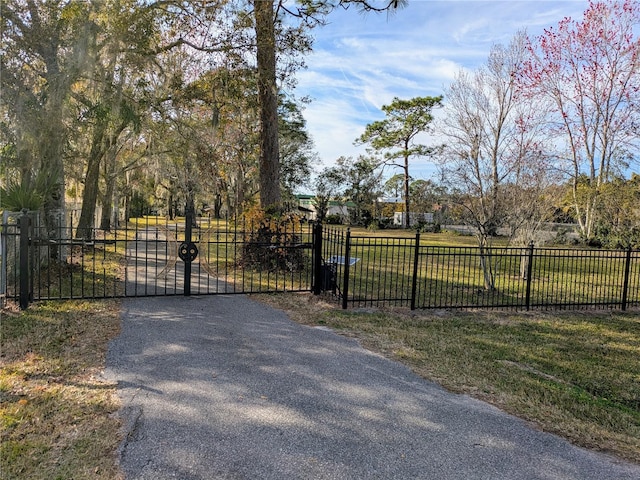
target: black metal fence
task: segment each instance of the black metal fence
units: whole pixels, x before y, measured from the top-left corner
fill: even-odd
[[[152,218],[136,219],[113,231],[90,230],[86,238],[74,238],[72,229],[60,227],[52,234],[31,215],[6,216],[2,226],[0,287],[6,297],[18,299],[23,308],[32,300],[91,298],[310,291],[330,296],[344,308],[360,306],[399,306],[413,309],[502,308],[525,310],[536,308],[627,308],[640,306],[640,252],[633,250],[599,250],[527,247],[480,248],[424,245],[419,234],[411,237],[373,236],[354,235],[347,229],[296,222],[284,223],[275,228],[238,220],[187,219],[181,223]]]
[[[107,298],[175,295],[194,295],[307,291],[311,289],[313,269],[311,248],[313,244],[311,224],[291,222],[280,225],[278,231],[269,234],[260,231],[260,226],[236,219],[216,220],[190,218],[177,223],[155,218],[135,219],[120,228],[107,232],[96,229],[84,230],[86,238],[74,238],[75,231],[67,227],[57,227],[52,231],[39,223],[35,215],[8,216],[2,226],[2,287],[5,297],[18,300],[24,309],[30,301],[56,299]]]
[[[520,310],[539,308],[619,308],[623,310],[640,306],[640,252],[635,250],[604,250],[534,247],[499,247],[493,248],[434,246],[421,244],[419,233],[412,238],[356,236],[347,231],[325,227],[323,234],[322,256],[330,293],[336,295],[345,309],[351,306],[401,306],[413,309],[439,309],[506,308]]]

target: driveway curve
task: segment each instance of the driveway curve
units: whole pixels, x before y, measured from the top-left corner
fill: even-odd
[[[453,394],[419,377],[400,364],[365,350],[354,340],[323,329],[299,325],[279,311],[240,295],[125,299],[121,335],[110,344],[105,377],[118,382],[125,436],[120,451],[120,462],[128,480],[201,479],[410,479],[639,480],[640,466],[571,445],[559,437],[535,430],[527,423],[468,396]]]

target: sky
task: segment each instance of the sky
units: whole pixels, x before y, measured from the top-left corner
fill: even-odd
[[[306,59],[307,69],[298,72],[296,96],[309,96],[312,101],[304,111],[308,130],[312,137],[321,163],[316,170],[332,165],[339,156],[353,156],[365,153],[365,147],[352,145],[363,132],[367,124],[385,118],[381,108],[395,98],[408,99],[419,96],[440,96],[460,69],[474,70],[485,63],[493,44],[507,45],[517,31],[525,29],[530,36],[537,36],[567,16],[579,20],[588,5],[587,0],[543,1],[512,1],[409,0],[408,6],[392,15],[380,14],[361,14],[354,9],[333,11],[328,18],[329,24],[314,30],[315,41],[313,51]],[[411,177],[429,179],[436,169],[425,159],[412,160]],[[387,175],[398,173],[390,170]]]

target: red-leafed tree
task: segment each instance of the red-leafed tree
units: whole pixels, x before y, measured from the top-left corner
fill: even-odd
[[[549,28],[540,36],[530,41],[529,56],[519,76],[522,93],[540,98],[545,96],[553,106],[547,124],[548,132],[556,137],[556,144],[560,149],[558,158],[565,161],[573,186],[573,207],[584,238],[591,238],[598,211],[600,191],[603,184],[640,148],[640,39],[638,35],[640,27],[640,4],[635,0],[590,2],[581,22],[566,18],[554,28]],[[583,190],[586,183],[588,194]]]

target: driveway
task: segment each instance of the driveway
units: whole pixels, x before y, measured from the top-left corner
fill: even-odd
[[[628,464],[602,454],[575,447],[559,437],[537,431],[532,426],[489,405],[466,396],[449,393],[434,383],[421,379],[404,366],[365,350],[354,340],[323,329],[299,325],[279,311],[237,294],[202,297],[170,297],[125,299],[121,335],[110,345],[105,376],[117,382],[127,436],[121,446],[120,462],[128,480],[201,479],[465,479],[546,479],[605,480],[640,479],[640,465]]]

